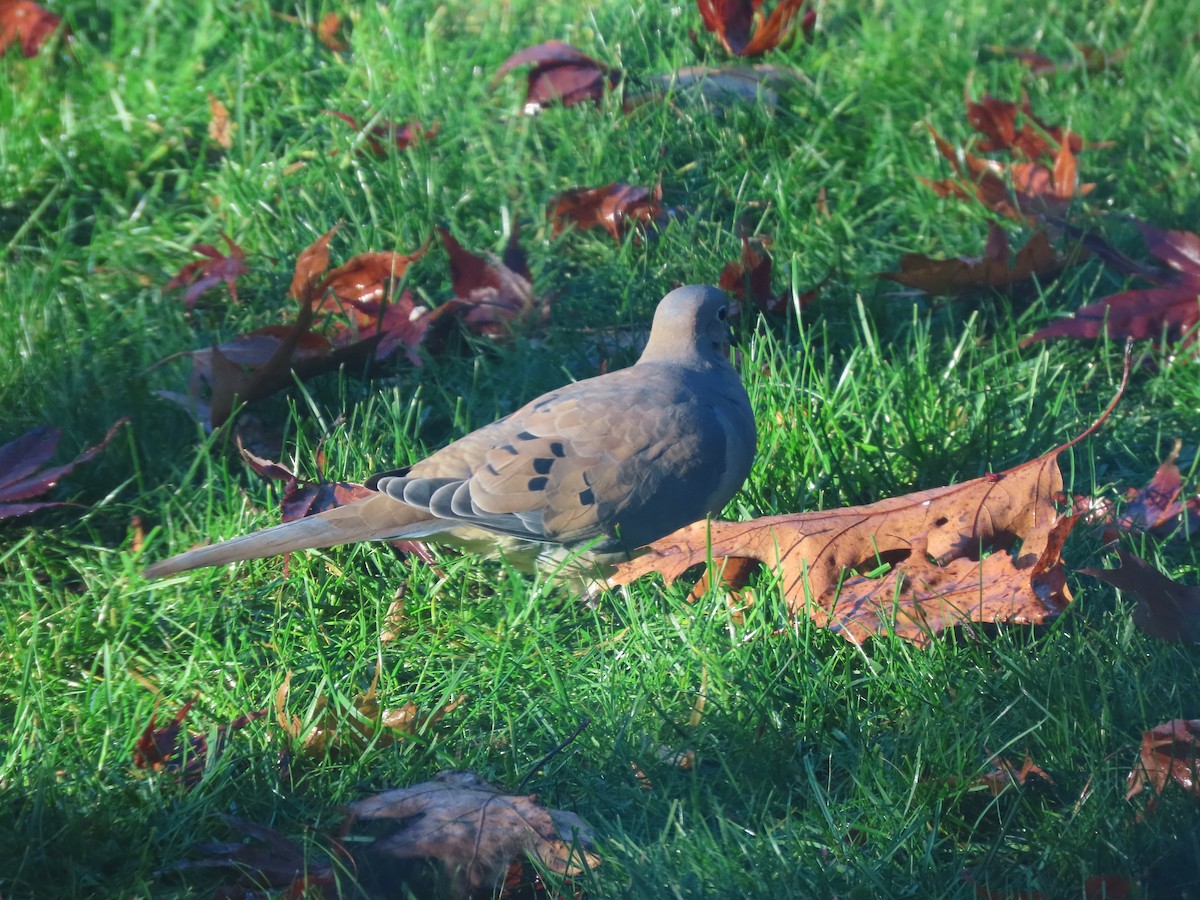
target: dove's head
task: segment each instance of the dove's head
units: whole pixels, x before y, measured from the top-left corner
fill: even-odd
[[[684,362],[698,357],[702,361],[724,360],[727,364],[732,336],[728,322],[732,301],[723,291],[708,285],[687,285],[668,293],[659,304],[655,313],[649,339],[640,361]]]

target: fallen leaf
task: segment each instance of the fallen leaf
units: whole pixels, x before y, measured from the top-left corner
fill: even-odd
[[[206,842],[194,845],[193,851],[203,855],[204,859],[184,861],[173,868],[178,871],[200,868],[227,869],[237,874],[236,881],[218,887],[215,896],[233,898],[257,897],[272,889],[286,889],[281,896],[292,899],[326,897],[330,900],[341,896],[332,866],[328,860],[314,857],[311,850],[298,844],[275,830],[248,822],[227,814],[219,814],[223,822],[253,841]],[[344,859],[348,854],[336,840],[331,849]]]
[[[344,122],[356,131],[362,131],[363,141],[373,154],[379,157],[387,156],[390,148],[401,152],[418,140],[430,140],[437,134],[439,127],[436,122],[430,129],[424,130],[420,122],[411,121],[403,125],[394,122],[383,120],[375,123],[368,128],[359,125],[358,121],[347,114],[324,108],[323,113],[334,117]]]
[[[502,259],[490,254],[483,256],[467,251],[446,229],[438,228],[437,232],[448,254],[451,279],[455,297],[432,312],[437,316],[449,315],[456,318],[472,333],[495,339],[508,339],[518,330],[532,325],[543,324],[549,319],[549,304],[534,294],[531,275],[525,254],[519,244],[517,227],[515,223]]]
[[[765,313],[774,314],[785,314],[788,307],[788,292],[776,294],[772,289],[772,261],[766,249],[772,244],[769,238],[755,237],[742,237],[741,259],[726,264],[718,280],[719,287],[731,296],[741,301],[749,300]]]
[[[237,127],[236,123],[231,122],[229,111],[225,104],[210,92],[207,96],[210,110],[210,119],[207,130],[209,138],[223,149],[228,150],[232,148],[232,134]]]
[[[706,30],[715,35],[726,50],[736,56],[758,56],[777,47],[790,35],[795,17],[804,5],[804,0],[781,0],[768,15],[762,12],[763,0],[696,0]],[[815,9],[809,8],[803,16],[802,29],[807,33],[815,26]]]
[[[3,55],[12,44],[19,41],[22,53],[27,58],[35,57],[48,39],[58,27],[61,22],[61,17],[49,12],[38,4],[29,0],[0,0],[0,55]]]
[[[1094,432],[1108,418],[1128,379],[1128,354],[1125,374],[1115,399],[1088,430],[1061,447],[1006,471],[958,484],[886,499],[864,506],[770,517],[743,522],[698,522],[651,544],[647,554],[619,566],[611,581],[624,585],[647,573],[658,572],[669,582],[710,559],[719,567],[725,558],[756,560],[780,575],[780,587],[794,616],[806,615],[854,643],[888,632],[923,647],[943,629],[972,622],[1038,624],[1058,616],[1071,601],[1061,557],[1063,543],[1078,519],[1058,514],[1055,501],[1063,486],[1057,455]]]
[[[367,850],[372,856],[402,859],[430,858],[439,860],[455,884],[455,897],[496,888],[511,864],[522,853],[558,874],[577,875],[600,864],[592,828],[574,813],[541,807],[533,795],[508,795],[470,771],[441,771],[431,782],[395,789],[349,804],[343,835],[358,821],[394,821],[402,824],[390,835],[378,840]]]
[[[1200,798],[1200,780],[1196,777],[1200,766],[1200,720],[1174,719],[1143,733],[1139,757],[1127,778],[1126,800],[1139,796],[1149,788],[1151,795],[1147,802],[1145,814],[1151,813],[1169,782],[1173,782],[1195,797]]]
[[[556,237],[572,224],[580,231],[601,226],[617,240],[621,241],[631,228],[647,228],[662,226],[672,215],[661,206],[662,193],[661,182],[652,188],[616,182],[595,188],[573,188],[551,197],[548,213]]]
[[[220,232],[221,236],[229,250],[228,256],[209,243],[192,245],[191,250],[202,255],[204,259],[192,261],[183,266],[175,277],[168,282],[165,289],[170,290],[188,285],[183,301],[188,309],[194,308],[200,296],[223,281],[228,287],[233,303],[238,303],[236,279],[247,272],[245,252],[226,233]]]
[[[969,94],[970,81],[964,87],[964,102],[966,106],[968,123],[986,138],[978,144],[979,151],[984,153],[1011,152],[1028,161],[1037,161],[1045,157],[1053,158],[1065,140],[1073,154],[1078,154],[1084,150],[1084,142],[1080,136],[1062,128],[1048,125],[1034,114],[1028,96],[1023,94],[1020,103],[1004,101],[987,94],[980,101],[971,101]],[[1016,120],[1019,114],[1022,119],[1021,128],[1017,128]]]
[[[1125,290],[1079,308],[1071,317],[1054,322],[1040,329],[1022,342],[1021,347],[1048,338],[1069,337],[1079,339],[1096,339],[1106,333],[1110,338],[1157,339],[1162,337],[1188,346],[1196,341],[1196,327],[1200,319],[1200,235],[1185,231],[1162,231],[1144,222],[1134,219],[1149,252],[1167,265],[1167,269],[1158,269],[1132,261],[1111,247],[1097,235],[1091,235],[1087,247],[1099,249],[1098,256],[1110,267],[1123,274],[1136,276],[1151,282],[1154,287]]]
[[[1091,192],[1095,184],[1079,184],[1075,157],[1067,140],[1058,147],[1050,166],[1039,162],[1003,163],[958,150],[931,127],[927,126],[939,151],[955,171],[957,178],[935,181],[918,176],[918,180],[934,190],[938,196],[977,201],[993,211],[1020,221],[1028,221],[1031,215],[1059,215],[1068,210],[1074,200]]]
[[[1003,757],[994,757],[989,763],[989,769],[977,779],[976,783],[986,788],[994,796],[998,796],[1014,786],[1024,786],[1033,778],[1045,785],[1053,785],[1054,781],[1041,767],[1035,764],[1031,758],[1027,756],[1019,768]]]
[[[493,85],[515,68],[530,65],[524,111],[528,114],[535,114],[556,103],[568,108],[588,101],[599,102],[606,90],[615,88],[620,79],[620,73],[562,41],[551,41],[526,48],[509,57],[501,66],[493,80]]]
[[[326,14],[314,28],[315,33],[322,44],[331,51],[336,53],[345,52],[350,49],[349,44],[340,35],[343,25],[342,17],[336,13],[331,12]]]
[[[1167,577],[1157,569],[1134,554],[1117,550],[1122,567],[1115,569],[1082,568],[1079,572],[1107,583],[1137,598],[1137,604],[1133,613],[1133,621],[1142,632],[1165,641],[1175,643],[1200,643],[1200,586],[1188,587]]]
[[[128,423],[128,418],[121,418],[111,426],[101,442],[83,452],[71,462],[44,469],[56,450],[61,436],[61,430],[53,426],[43,425],[0,447],[0,521],[28,514],[43,509],[67,505],[61,501],[31,501],[48,492],[79,465],[89,461],[106,448],[121,427]]]
[[[1090,72],[1097,72],[1118,68],[1128,54],[1128,49],[1123,47],[1109,52],[1095,46],[1078,44],[1074,45],[1079,54],[1079,60],[1063,60],[1057,61],[1046,55],[1031,49],[991,45],[986,48],[991,54],[1015,59],[1030,69],[1034,74],[1043,75],[1061,71],[1065,72],[1081,67]]]
[[[189,735],[183,731],[183,724],[195,702],[193,698],[181,708],[172,721],[161,727],[157,727],[157,713],[153,714],[133,750],[133,762],[136,767],[159,773],[167,772],[177,776],[180,782],[190,788],[200,780],[207,765],[210,754],[214,756],[220,752],[227,735],[266,715],[266,708],[243,715],[227,725],[216,728],[216,740],[211,747],[205,734]]]
[[[1200,513],[1200,496],[1192,496],[1185,502],[1180,499],[1182,494],[1182,475],[1176,461],[1182,448],[1182,442],[1177,439],[1170,454],[1160,465],[1149,483],[1141,489],[1131,489],[1126,492],[1126,505],[1124,511],[1114,523],[1114,531],[1129,532],[1162,532],[1178,525],[1181,516],[1188,512],[1190,518]],[[1112,534],[1105,537],[1110,540],[1116,537]]]
[[[1036,282],[1044,284],[1053,280],[1069,265],[1069,260],[1054,251],[1046,232],[1037,231],[1011,260],[1008,236],[998,224],[989,223],[988,239],[982,256],[951,259],[935,259],[922,254],[906,254],[900,258],[900,271],[880,273],[875,277],[891,280],[928,294],[960,296],[980,291],[992,290],[1011,293],[1017,288]]]
[[[398,740],[433,727],[446,715],[459,707],[466,699],[465,694],[454,698],[439,708],[426,712],[410,701],[399,708],[383,709],[377,696],[378,671],[367,690],[347,699],[339,699],[331,703],[327,694],[319,693],[312,704],[311,724],[307,726],[297,717],[288,714],[286,709],[292,674],[289,670],[275,696],[276,720],[289,737],[296,742],[301,753],[310,758],[336,758],[348,753],[356,757],[371,744],[379,748],[391,746]]]
[[[388,252],[359,254],[329,273],[324,281],[325,297],[318,303],[317,311],[346,317],[346,324],[337,324],[329,337],[333,346],[349,346],[369,335],[380,335],[374,350],[374,359],[381,362],[391,358],[402,349],[410,361],[418,367],[424,364],[417,350],[425,340],[429,329],[440,319],[440,314],[431,314],[427,307],[416,305],[407,289],[397,298],[394,291],[409,265],[422,257],[431,243],[427,241],[411,254]]]

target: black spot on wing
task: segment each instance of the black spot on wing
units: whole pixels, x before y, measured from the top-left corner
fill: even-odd
[[[537,436],[527,431],[522,431],[517,435],[517,439],[524,441],[534,440],[537,439]]]
[[[588,506],[595,504],[595,496],[593,491],[591,488],[587,488],[579,493],[579,500],[581,505]]]
[[[548,478],[544,476],[529,479],[527,486],[528,491],[541,491],[545,489],[548,483]]]
[[[533,470],[539,475],[548,475],[553,465],[554,460],[550,458],[538,458],[533,460]]]
[[[550,444],[550,452],[556,457],[561,458],[565,456],[565,448],[563,443],[557,441]]]

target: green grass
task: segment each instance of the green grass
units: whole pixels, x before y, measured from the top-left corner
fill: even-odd
[[[8,897],[210,895],[216,875],[173,871],[197,843],[234,837],[219,815],[230,812],[313,845],[362,791],[421,782],[444,768],[467,768],[581,814],[600,832],[604,865],[581,882],[588,896],[973,897],[963,869],[994,890],[1076,897],[1093,874],[1144,879],[1146,897],[1193,897],[1200,886],[1195,802],[1176,791],[1141,825],[1122,793],[1143,731],[1170,718],[1198,716],[1197,650],[1155,642],[1131,626],[1129,598],[1074,576],[1075,609],[1048,629],[949,634],[923,650],[883,637],[861,650],[788,615],[768,578],[740,625],[717,594],[688,604],[687,588],[645,580],[586,605],[561,586],[509,572],[502,563],[446,555],[440,573],[374,545],[296,555],[285,578],[277,559],[146,583],[140,568],[172,551],[276,521],[277,493],[154,391],[184,389],[185,367],[149,368],[162,357],[285,319],[294,256],[339,220],[335,261],[369,250],[411,250],[442,222],[469,248],[499,250],[517,221],[539,292],[555,294],[553,325],[540,339],[433,360],[370,382],[331,374],[252,410],[287,434],[284,458],[313,478],[320,443],[328,476],[355,480],[413,459],[557,384],[598,371],[593,327],[643,327],[656,300],[675,283],[713,281],[739,250],[738,227],[772,236],[778,287],[827,283],[800,321],[747,321],[742,369],[760,424],[759,459],[727,515],[739,518],[865,502],[997,471],[1055,447],[1094,420],[1120,379],[1119,345],[1062,342],[1019,350],[1018,341],[1051,318],[1122,287],[1094,261],[1071,271],[1024,306],[988,296],[975,305],[916,302],[873,278],[907,252],[979,254],[987,218],[979,209],[939,200],[914,178],[946,176],[923,123],[964,143],[963,83],[1010,98],[1026,88],[1040,117],[1114,146],[1080,157],[1092,208],[1133,214],[1166,228],[1198,229],[1196,0],[1143,4],[823,3],[818,34],[768,58],[801,69],[810,81],[772,108],[648,104],[625,116],[616,100],[524,118],[519,74],[489,89],[490,74],[517,48],[562,38],[639,79],[723,58],[690,3],[354,3],[353,53],[335,56],[260,0],[160,4],[60,2],[75,37],[28,61],[9,51],[0,67],[0,443],[46,421],[64,428],[64,453],[90,445],[122,414],[133,423],[99,460],[77,470],[55,494],[85,504],[0,527],[0,892]],[[1200,369],[1185,360],[1139,372],[1105,430],[1062,459],[1068,483],[1087,493],[1145,483],[1178,436],[1188,483],[1196,484]],[[377,680],[382,705],[434,711],[460,695],[466,700],[436,724],[393,745],[278,768],[289,740],[273,721],[274,692],[291,671],[290,713],[309,717],[317,695],[348,700]],[[659,180],[680,217],[655,240],[618,245],[598,231],[552,237],[543,206],[568,186]],[[196,696],[189,727],[209,731],[255,708],[273,713],[232,736],[193,789],[132,767],[131,749],[156,707],[162,719]],[[251,255],[238,308],[217,300],[190,316],[163,284],[223,229]],[[354,134],[321,109],[441,124],[437,139],[381,160],[354,153]],[[1069,59],[1073,42],[1130,50],[1120,70],[1033,77],[983,48],[1036,43],[1042,53]],[[990,795],[969,785],[995,754],[1032,759],[1055,776],[1054,788]],[[1180,536],[1125,544],[1194,585],[1198,544]],[[408,285],[431,305],[451,296],[445,254],[437,247],[409,271]],[[227,104],[239,127],[227,153],[207,138],[209,92]],[[1070,566],[1115,564],[1094,535],[1080,528],[1066,549]],[[390,602],[404,585],[404,616],[394,642],[379,640]],[[274,8],[312,20],[351,5],[308,2]],[[538,770],[531,768],[588,717],[589,727]],[[135,515],[148,529],[143,553],[132,551]],[[691,749],[698,765],[684,771],[667,757]],[[1109,225],[1124,249],[1141,253],[1136,237]]]

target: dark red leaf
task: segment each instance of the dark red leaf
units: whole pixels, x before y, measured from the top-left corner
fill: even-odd
[[[420,123],[414,120],[403,125],[385,120],[378,122],[364,131],[364,142],[377,157],[385,156],[392,149],[402,151],[418,140],[429,140],[437,134],[439,127],[437,122],[429,129],[425,131]],[[352,129],[359,131],[363,130],[357,120],[347,114],[325,108],[323,113],[334,117],[348,124]]]
[[[1152,812],[1167,783],[1173,781],[1193,796],[1200,798],[1200,780],[1197,776],[1200,769],[1200,720],[1174,719],[1143,733],[1139,757],[1127,778],[1127,799],[1132,799],[1150,788],[1151,796],[1147,802],[1146,813]]]
[[[616,182],[598,188],[574,188],[555,195],[549,202],[549,217],[553,224],[553,234],[558,235],[571,224],[580,230],[603,226],[616,240],[621,241],[632,227],[654,227],[664,224],[671,216],[661,205],[662,193],[661,183],[652,188]]]
[[[715,35],[728,52],[737,56],[758,56],[776,47],[790,35],[794,18],[804,4],[804,0],[781,0],[767,16],[762,10],[763,0],[696,0],[706,29]],[[804,14],[802,28],[809,32],[815,24],[815,11],[810,9]]]
[[[525,256],[518,243],[518,233],[515,225],[502,259],[480,256],[464,249],[448,231],[438,227],[438,233],[449,255],[449,265],[455,298],[433,310],[435,316],[451,315],[460,320],[466,328],[474,333],[493,338],[508,338],[516,328],[545,322],[549,315],[549,305],[535,296]]]
[[[168,282],[166,290],[188,285],[184,300],[186,306],[191,309],[202,294],[223,281],[227,284],[233,302],[237,304],[236,278],[247,271],[244,252],[225,232],[220,233],[229,250],[229,254],[225,255],[211,244],[194,244],[191,249],[207,258],[193,261],[182,267],[177,275]]]
[[[210,748],[205,735],[187,735],[183,730],[183,724],[195,702],[194,698],[185,704],[170,723],[156,729],[157,713],[152,716],[133,750],[133,763],[138,768],[177,774],[184,785],[190,787],[199,781],[206,766]],[[226,726],[218,726],[215,752],[219,752],[227,734],[240,729],[268,713],[263,709],[243,715]]]
[[[1168,578],[1157,569],[1133,554],[1117,550],[1122,566],[1118,569],[1080,568],[1081,573],[1105,582],[1138,598],[1132,619],[1140,630],[1164,641],[1175,643],[1200,643],[1200,586],[1188,587]]]
[[[58,27],[62,17],[49,12],[38,4],[29,0],[1,0],[0,5],[0,56],[14,43],[19,41],[23,55],[28,59],[36,56],[46,41]]]
[[[525,110],[531,113],[556,103],[568,107],[588,101],[599,102],[605,91],[616,86],[620,79],[620,74],[604,64],[589,57],[570,45],[559,41],[552,41],[526,48],[509,57],[499,69],[492,84],[517,67],[530,65]]]
[[[0,447],[0,521],[30,513],[41,509],[64,505],[60,502],[26,502],[49,491],[80,464],[91,460],[110,444],[117,431],[129,421],[124,417],[112,425],[101,442],[83,452],[70,462],[42,470],[54,454],[61,436],[61,430],[52,426],[41,426]]]

